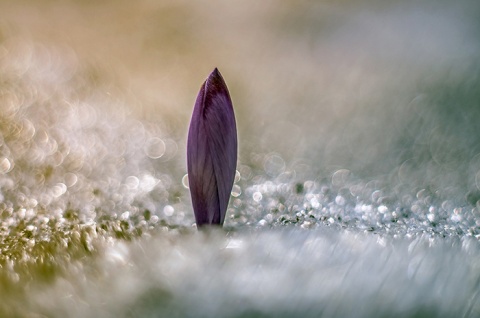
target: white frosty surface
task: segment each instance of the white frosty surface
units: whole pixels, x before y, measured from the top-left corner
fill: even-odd
[[[59,279],[56,284],[34,297],[40,308],[52,315],[60,317],[65,315],[75,317],[100,315],[106,317],[156,317],[160,316],[213,317],[252,317],[272,316],[289,317],[298,315],[310,317],[426,317],[477,316],[480,312],[479,291],[480,269],[478,240],[470,238],[433,239],[427,236],[420,236],[414,239],[395,239],[349,231],[337,231],[323,227],[315,230],[285,229],[255,231],[247,229],[231,232],[165,234],[131,243],[118,242],[106,248],[103,255],[92,264],[85,264],[80,267],[71,266],[81,275]]]

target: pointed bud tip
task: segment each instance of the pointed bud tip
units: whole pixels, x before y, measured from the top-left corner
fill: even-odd
[[[218,68],[215,67],[215,68],[210,74],[207,80],[212,81],[217,81],[221,79],[223,82],[223,78],[221,74],[218,69]]]
[[[218,94],[225,96],[227,100],[231,103],[227,86],[221,74],[216,67],[210,74],[206,80],[204,84],[203,91],[206,94],[203,101],[204,105],[203,111],[208,108],[210,103],[206,100]]]

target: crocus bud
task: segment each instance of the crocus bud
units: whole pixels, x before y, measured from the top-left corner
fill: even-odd
[[[232,102],[226,85],[219,71],[215,68],[201,87],[195,103],[189,129],[187,147],[187,161],[189,186],[197,227],[210,224],[223,225],[230,195],[235,178],[237,155],[237,137],[235,117]]]

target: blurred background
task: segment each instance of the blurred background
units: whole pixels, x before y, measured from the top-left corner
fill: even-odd
[[[301,178],[326,178],[341,167],[362,178],[387,178],[392,181],[443,192],[446,186],[459,188],[464,195],[469,191],[479,192],[474,178],[478,171],[479,137],[476,121],[479,115],[478,74],[479,70],[478,7],[474,1],[453,4],[447,1],[417,3],[409,1],[396,2],[372,1],[353,2],[307,1],[230,4],[222,2],[142,1],[135,3],[125,1],[105,2],[77,1],[21,1],[14,4],[5,0],[2,5],[1,33],[4,67],[11,66],[13,58],[26,71],[33,71],[62,82],[77,81],[69,87],[78,98],[80,85],[91,94],[106,94],[118,110],[154,126],[162,136],[173,139],[179,151],[174,155],[179,167],[184,165],[184,142],[193,102],[200,85],[214,67],[218,67],[228,82],[235,104],[239,125],[241,163],[254,164],[272,151],[285,163],[285,169],[303,171]],[[56,68],[63,68],[64,74],[58,74]]]
[[[250,238],[242,232],[267,227],[305,228],[338,226],[338,231],[370,232],[388,239],[424,237],[455,237],[430,254],[433,268],[439,269],[446,256],[450,261],[457,240],[474,238],[463,264],[451,263],[451,268],[465,265],[452,290],[478,279],[478,240],[480,229],[480,2],[471,0],[451,1],[240,1],[88,1],[0,1],[0,209],[2,217],[2,276],[6,283],[0,291],[11,296],[0,312],[7,316],[28,316],[40,308],[45,315],[81,316],[88,312],[77,298],[81,293],[72,273],[86,275],[85,290],[97,290],[97,297],[107,285],[91,286],[109,259],[118,266],[129,263],[136,268],[136,273],[114,272],[138,280],[143,269],[153,267],[152,259],[136,261],[126,256],[137,248],[117,242],[140,237],[142,249],[155,243],[188,256],[184,259],[172,257],[188,272],[221,253],[194,245],[191,229],[194,222],[186,180],[185,141],[193,105],[201,84],[216,66],[228,84],[236,112],[239,141],[238,172],[226,221],[227,229],[235,234],[234,249],[249,260],[243,275],[254,274],[261,252],[272,244],[269,236]],[[392,267],[373,283],[355,280],[376,266],[370,263],[354,270],[350,281],[362,291],[366,282],[372,292],[347,309],[332,306],[322,312],[327,316],[372,315],[361,303],[369,303],[386,284],[422,298],[422,291],[429,290],[435,280],[421,280],[422,289],[389,278],[409,272],[411,264],[400,261],[413,248],[403,241],[397,247],[398,263],[387,255],[383,263]],[[158,313],[166,313],[155,304],[169,304],[169,313],[183,313],[176,301],[188,294],[188,289],[172,287],[162,275],[156,281],[164,287],[136,303]],[[441,294],[425,307],[412,298],[408,312],[391,308],[393,300],[372,306],[385,309],[387,315],[451,314]],[[55,282],[52,299],[68,290],[77,309],[61,311],[57,303],[23,287],[37,280]],[[265,279],[271,288],[263,292],[264,305],[247,305],[245,316],[267,314],[292,293],[274,295],[277,284]],[[455,293],[452,307],[468,316],[479,311],[478,289],[474,294]],[[344,253],[358,237],[311,232],[330,243],[339,240],[334,264],[344,264]],[[309,235],[274,231],[275,248],[287,254],[299,247],[289,244],[291,235],[305,245]],[[294,302],[293,311],[315,316],[318,304],[330,304],[328,293],[320,300]],[[71,259],[90,258],[93,254],[107,257],[92,270],[70,268]],[[347,288],[352,284],[329,285],[325,276],[314,276],[311,287],[321,284],[341,295],[354,298]],[[271,263],[287,273],[298,270],[300,260],[290,262],[280,258]],[[200,312],[207,316],[236,316],[227,310],[207,306]],[[365,255],[378,255],[380,247],[368,248],[377,239],[361,238]],[[124,300],[116,293],[102,315],[106,317]],[[225,259],[225,282],[241,268]],[[346,258],[356,266],[366,260],[359,249]],[[240,307],[234,286],[223,297]],[[451,275],[438,270],[433,277],[451,284]],[[184,272],[156,259],[180,280]],[[286,276],[282,282],[298,292],[301,288]],[[222,284],[212,284],[211,291],[224,295]],[[318,243],[319,253],[327,253],[329,244]],[[31,304],[19,312],[17,301]],[[70,287],[56,282],[61,275]],[[244,244],[254,253],[242,253]],[[102,305],[90,305],[93,313]],[[319,261],[312,255],[305,258],[313,262]],[[161,245],[174,241],[174,247]],[[332,264],[321,264],[327,270]]]

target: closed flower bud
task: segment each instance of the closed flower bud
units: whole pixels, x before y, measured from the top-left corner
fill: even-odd
[[[197,227],[210,224],[223,225],[230,195],[235,178],[237,155],[237,135],[235,117],[232,102],[226,85],[219,71],[215,68],[202,86],[196,100],[189,128],[187,147],[187,161],[189,186]]]

